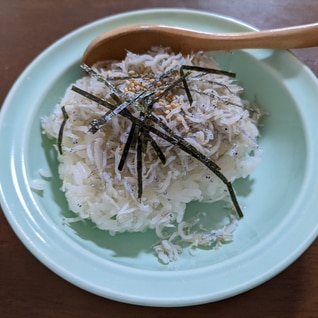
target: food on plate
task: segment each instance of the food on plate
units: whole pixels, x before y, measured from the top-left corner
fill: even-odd
[[[63,182],[62,189],[65,193],[70,209],[77,215],[74,220],[91,219],[99,229],[106,230],[113,234],[124,232],[142,232],[153,228],[159,238],[154,250],[162,262],[168,263],[177,259],[185,244],[194,248],[198,246],[219,246],[222,242],[231,240],[239,218],[244,216],[232,186],[234,180],[249,176],[260,161],[261,151],[258,146],[260,110],[240,97],[243,90],[238,84],[233,73],[219,70],[214,60],[201,51],[187,56],[173,53],[167,48],[155,47],[145,54],[135,54],[129,51],[123,61],[102,61],[90,67],[82,65],[87,74],[69,87],[61,101],[57,104],[51,114],[41,120],[43,131],[50,138],[56,139],[56,146],[59,163],[59,175]],[[195,217],[185,218],[186,204],[192,201],[212,202],[224,200],[233,212],[227,223],[218,228],[205,229],[200,222],[201,210]],[[211,208],[206,214],[213,213]]]

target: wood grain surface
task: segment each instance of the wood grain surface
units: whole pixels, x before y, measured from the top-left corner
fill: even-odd
[[[198,306],[178,308],[151,308],[120,303],[99,297],[76,287],[57,276],[43,265],[26,249],[13,232],[1,210],[0,217],[0,318],[39,317],[43,318],[54,317],[153,317],[300,317],[318,317],[318,241],[316,240],[306,252],[287,269],[266,283],[240,295],[221,301]],[[130,0],[126,1],[106,0],[9,0],[0,0],[0,67],[1,71],[0,86],[0,104],[21,72],[38,54],[55,41],[69,32],[89,22],[117,13],[145,8],[166,7],[193,8],[232,17],[250,24],[260,29],[265,29],[318,22],[318,0],[263,0],[148,0]],[[294,54],[318,76],[318,48],[294,50]]]

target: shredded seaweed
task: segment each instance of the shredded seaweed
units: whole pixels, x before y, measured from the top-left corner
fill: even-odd
[[[143,171],[142,166],[142,157],[143,139],[143,135],[141,134],[139,134],[138,138],[136,155],[137,163],[137,174],[138,192],[138,198],[140,199],[142,196],[143,189],[142,174]]]
[[[104,115],[94,120],[90,124],[89,132],[96,132],[100,129],[114,116],[119,114],[129,119],[132,123],[128,138],[126,142],[118,168],[122,170],[130,148],[136,140],[137,144],[136,159],[137,170],[138,198],[142,197],[142,153],[146,142],[150,139],[152,145],[162,162],[166,160],[161,150],[150,135],[150,132],[174,145],[178,146],[179,148],[192,156],[203,164],[217,176],[226,186],[234,207],[239,217],[243,217],[243,213],[237,200],[236,195],[231,182],[220,172],[220,167],[190,144],[181,137],[175,133],[157,117],[151,111],[153,104],[170,91],[181,83],[185,89],[184,82],[189,75],[189,73],[180,72],[180,77],[170,83],[165,85],[164,89],[160,88],[160,92],[156,97],[155,82],[145,90],[136,94],[133,99],[129,99],[123,92],[119,92],[120,96],[126,98],[123,103],[116,94],[118,91],[112,93],[112,97],[118,104],[114,105],[89,93],[82,90],[75,86],[71,89],[109,109]],[[141,111],[138,119],[126,108],[130,105],[135,105]],[[143,104],[139,103],[142,99]],[[150,88],[153,91],[149,92]]]
[[[222,75],[234,78],[236,77],[236,75],[235,73],[223,70],[210,68],[203,67],[190,65],[183,65],[179,68],[181,69],[184,70],[182,69],[193,71],[201,72],[204,74],[215,74]]]
[[[142,166],[143,154],[146,150],[149,141],[162,163],[166,163],[166,158],[160,148],[150,134],[152,133],[172,144],[178,147],[202,163],[218,177],[226,186],[234,207],[239,217],[243,217],[243,213],[237,200],[232,184],[221,172],[219,166],[178,135],[158,118],[152,111],[153,105],[170,92],[177,87],[185,89],[190,104],[193,101],[187,80],[193,70],[202,74],[194,77],[199,80],[204,74],[213,73],[234,77],[234,73],[219,70],[182,65],[179,69],[177,73],[175,69],[161,75],[159,78],[155,78],[143,89],[134,94],[133,98],[129,97],[112,83],[113,78],[105,78],[101,76],[91,68],[86,65],[82,65],[83,69],[110,88],[112,91],[111,97],[115,101],[115,105],[94,95],[82,90],[75,86],[71,87],[74,91],[89,99],[109,109],[106,113],[98,118],[91,121],[89,131],[95,133],[105,125],[115,116],[119,114],[130,120],[132,123],[129,133],[118,167],[121,172],[123,168],[130,149],[137,146],[136,153],[137,182],[138,186],[138,198],[142,198],[143,187],[142,176],[143,172]],[[127,108],[132,105],[140,111],[139,118],[134,116]],[[164,79],[170,79],[164,84],[158,85]],[[66,118],[62,124],[65,124]],[[184,70],[188,70],[185,74]]]
[[[118,170],[121,171],[122,171],[123,168],[130,148],[132,143],[132,141],[135,135],[136,124],[134,123],[132,123],[132,125],[130,129],[128,137],[125,145],[123,151],[120,161],[118,165]]]
[[[63,115],[63,120],[60,127],[57,142],[57,146],[60,154],[64,153],[63,152],[62,147],[62,143],[64,128],[66,123],[69,118],[69,117],[66,111],[64,106],[61,107],[61,108]]]

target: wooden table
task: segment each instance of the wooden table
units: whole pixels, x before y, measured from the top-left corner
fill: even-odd
[[[235,297],[218,302],[199,306],[182,308],[150,308],[125,304],[109,300],[93,295],[70,284],[53,273],[38,261],[22,244],[11,229],[2,213],[0,213],[0,318],[25,317],[123,317],[239,317],[318,317],[318,241],[316,240],[312,245],[298,260],[282,273],[257,288]],[[0,104],[15,80],[22,71],[42,50],[67,33],[91,21],[120,12],[144,8],[159,7],[172,7],[193,8],[229,16],[246,22],[260,29],[280,27],[317,22],[318,18],[318,0],[268,0],[264,1],[254,0],[209,0],[132,0],[128,1],[106,0],[102,1],[66,0],[0,0],[0,67],[1,71],[0,88]],[[318,76],[318,48],[293,51]]]

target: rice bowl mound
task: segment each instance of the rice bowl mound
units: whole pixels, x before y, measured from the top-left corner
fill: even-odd
[[[99,229],[106,230],[113,234],[124,232],[140,232],[154,228],[158,237],[158,243],[154,249],[162,262],[167,263],[177,259],[182,250],[182,241],[193,247],[220,244],[224,241],[231,240],[237,221],[234,213],[225,226],[219,229],[201,229],[199,216],[189,220],[184,219],[186,204],[192,201],[212,202],[223,200],[231,209],[232,203],[225,184],[211,171],[200,162],[182,150],[156,135],[151,135],[167,159],[164,164],[148,142],[142,158],[142,171],[143,189],[142,196],[138,197],[138,174],[136,162],[136,149],[131,147],[122,171],[118,168],[131,126],[131,122],[120,114],[115,116],[95,133],[89,132],[90,123],[105,114],[105,107],[73,91],[70,85],[62,99],[55,107],[50,115],[41,119],[43,131],[48,137],[58,140],[62,123],[64,125],[61,152],[57,151],[59,163],[59,175],[63,183],[62,188],[70,208],[77,216],[75,220],[91,219]],[[260,111],[239,97],[243,91],[233,78],[217,73],[199,74],[194,70],[189,76],[188,83],[193,101],[191,103],[183,87],[177,86],[153,104],[152,113],[179,136],[217,164],[226,178],[232,182],[239,178],[245,178],[253,172],[260,160],[261,151],[258,147],[258,123]],[[174,74],[179,71],[181,65],[218,68],[212,58],[200,52],[187,56],[170,52],[168,48],[157,47],[144,54],[139,55],[129,52],[123,61],[98,62],[91,68],[102,77],[110,80],[121,93],[131,99],[148,87],[151,82],[160,82],[159,78],[165,73]],[[88,75],[76,81],[73,85],[104,100],[112,100],[114,91],[98,78]],[[140,117],[140,109],[129,105],[129,111],[136,117]],[[67,121],[63,109],[67,114]]]

